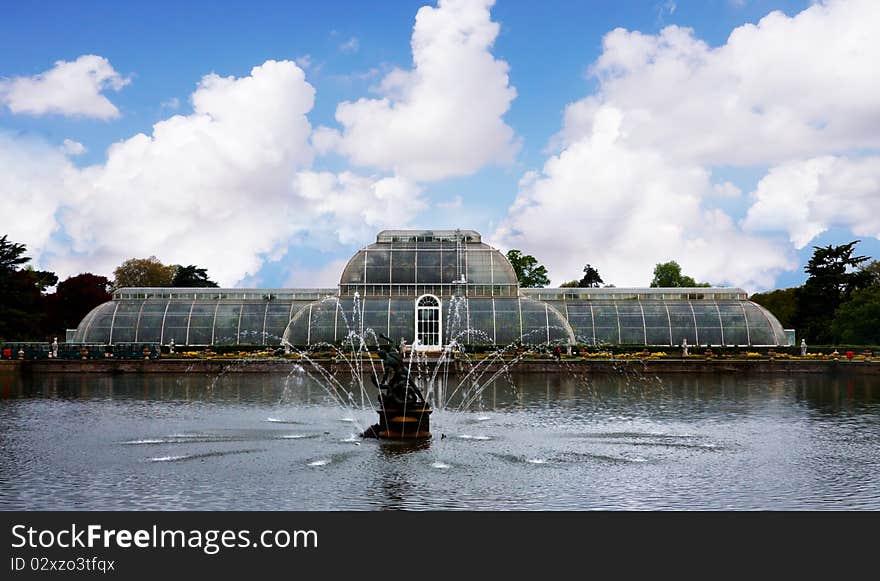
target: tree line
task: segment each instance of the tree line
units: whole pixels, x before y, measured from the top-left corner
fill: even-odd
[[[63,343],[66,329],[75,328],[90,310],[112,298],[112,291],[117,288],[141,286],[146,287],[217,287],[216,283],[208,277],[206,269],[191,265],[164,265],[155,257],[127,260],[114,270],[114,280],[90,273],[79,274],[60,281],[54,272],[37,270],[31,266],[25,245],[8,240],[8,234],[0,237],[0,341],[51,341],[56,338]]]
[[[547,270],[534,256],[524,254],[521,250],[511,249],[506,255],[514,270],[520,286],[524,288],[542,288],[550,283]],[[659,263],[655,266],[649,286],[654,288],[661,287],[710,287],[709,283],[697,282],[693,277],[683,274],[680,266],[675,260],[663,263]],[[590,264],[586,264],[583,269],[583,275],[580,279],[576,279],[561,283],[559,288],[598,288],[605,283],[598,270]],[[614,287],[614,284],[605,284],[605,288]]]
[[[801,286],[753,294],[750,299],[771,311],[780,321],[784,327],[796,329],[799,339],[803,338],[809,344],[829,345],[836,344],[863,345],[880,345],[880,261],[870,261],[869,257],[856,255],[856,245],[861,241],[857,240],[841,245],[830,245],[823,247],[813,247],[813,254],[804,269],[809,276]]]

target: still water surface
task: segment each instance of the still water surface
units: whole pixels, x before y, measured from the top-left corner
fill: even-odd
[[[351,405],[340,406],[307,374],[231,374],[215,377],[203,375],[0,375],[0,510],[379,510],[880,510],[880,382],[872,378],[841,379],[813,376],[694,375],[647,377],[630,374],[592,376],[524,374],[488,386],[467,411],[457,411],[455,402],[432,414],[432,439],[420,447],[358,439],[359,430],[375,421],[375,413],[353,391]]]

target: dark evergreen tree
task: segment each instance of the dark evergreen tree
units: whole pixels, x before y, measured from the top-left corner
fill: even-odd
[[[183,266],[177,265],[171,283],[171,287],[197,287],[201,288],[208,287],[218,287],[217,283],[209,279],[205,268],[199,268],[195,265]]]
[[[578,287],[583,288],[597,288],[604,282],[597,270],[593,268],[589,263],[583,268],[584,276],[578,283]]]
[[[861,241],[857,240],[840,246],[814,247],[814,253],[804,270],[810,276],[798,291],[795,324],[808,343],[829,344],[833,341],[832,323],[836,310],[857,290],[870,286],[872,278],[869,271],[857,268],[870,258],[854,255],[855,246]]]

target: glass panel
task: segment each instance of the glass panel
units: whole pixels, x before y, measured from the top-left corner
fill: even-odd
[[[547,315],[545,304],[523,298],[520,299],[522,311],[523,333],[523,341],[528,344],[541,344],[547,342]]]
[[[147,300],[141,312],[140,321],[136,334],[136,342],[159,342],[161,336],[163,315],[168,301],[162,300]]]
[[[569,332],[570,326],[565,318],[564,311],[564,305],[560,303],[554,304],[548,302],[548,310],[549,336],[551,341],[557,343],[561,342],[567,344],[571,339]]]
[[[117,303],[113,302],[109,302],[100,306],[98,310],[93,317],[84,338],[84,342],[104,343],[105,344],[109,342],[111,324],[114,311]]]
[[[363,322],[364,334],[368,339],[372,339],[374,332],[377,337],[380,333],[388,334],[388,307],[389,299],[385,298],[369,298],[364,301],[363,306]],[[370,333],[371,329],[373,333]]]
[[[198,302],[194,305],[190,319],[190,323],[188,344],[193,345],[207,345],[211,344],[214,313],[217,306],[217,300]]]
[[[218,306],[214,330],[214,343],[218,345],[228,345],[237,344],[238,340],[237,336],[238,332],[239,317],[241,309],[241,303],[231,303],[223,302]]]
[[[471,331],[469,341],[474,344],[495,344],[494,333],[492,299],[469,299],[470,326]]]
[[[728,345],[745,346],[749,343],[745,317],[742,306],[739,302],[719,302],[718,306],[721,312],[721,316],[725,343]]]
[[[697,340],[694,325],[694,316],[688,303],[676,301],[666,302],[672,326],[672,332],[673,340],[675,345],[680,345],[685,338],[690,346],[697,345]]]
[[[466,274],[468,282],[474,284],[491,284],[491,268],[489,252],[484,250],[475,250],[469,249],[466,256],[467,260],[467,269]]]
[[[619,333],[617,315],[617,311],[613,303],[593,304],[593,310],[595,321],[596,345],[619,344]]]
[[[391,299],[391,311],[389,337],[398,342],[404,338],[410,345],[414,340],[415,336],[414,321],[415,317],[414,304],[413,300],[409,299]]]
[[[290,301],[280,301],[274,300],[269,302],[269,309],[266,318],[266,343],[272,345],[280,345],[284,331],[290,319],[291,304]]]
[[[363,276],[364,274],[364,252],[362,251],[356,254],[347,265],[342,275],[341,280],[341,284],[358,284],[364,282]]]
[[[591,345],[594,344],[592,317],[591,310],[589,304],[576,304],[568,303],[566,307],[560,305],[560,310],[566,308],[568,313],[568,319],[569,323],[573,328],[578,343]]]
[[[645,335],[644,322],[642,316],[642,311],[638,302],[617,302],[618,314],[621,330],[621,343],[643,345],[645,344]]]
[[[440,253],[442,263],[441,282],[449,283],[455,280],[457,275],[457,268],[456,259],[457,253],[454,251],[445,250]]]
[[[263,330],[264,320],[267,303],[266,301],[244,303],[241,319],[239,334],[239,343],[259,345],[263,344]]]
[[[306,329],[309,334],[309,345],[313,346],[322,343],[334,343],[337,339],[342,340],[343,338],[336,335],[336,326],[341,315],[338,311],[338,303],[334,300],[323,300],[311,304],[310,330]],[[363,302],[369,302],[367,299]]]
[[[642,303],[645,320],[647,340],[647,345],[671,345],[669,321],[666,309],[663,303],[658,303],[654,301],[647,301]]]
[[[389,261],[390,251],[369,249],[366,253],[367,270],[366,281],[369,284],[388,284],[390,275],[389,266]]]
[[[440,252],[436,251],[421,251],[418,255],[417,278],[417,283],[425,283],[429,284],[443,282],[441,279],[440,260]]]
[[[743,302],[745,309],[748,322],[750,337],[752,345],[770,345],[775,344],[774,338],[769,324],[766,318],[755,304],[750,302]]]
[[[695,313],[699,334],[699,342],[703,345],[721,345],[722,341],[719,314],[713,302],[708,302],[692,301],[691,304]]]
[[[415,282],[415,267],[416,253],[413,251],[394,251],[392,266],[392,282],[398,284],[410,284]]]
[[[193,305],[192,301],[185,301],[173,300],[169,304],[165,319],[164,332],[161,340],[165,344],[169,344],[172,338],[176,344],[184,344],[186,340],[187,327],[189,319],[189,314]]]
[[[517,284],[518,282],[514,272],[510,264],[505,257],[501,253],[493,251],[494,284]]]
[[[292,345],[298,348],[308,345],[309,319],[309,305],[302,305],[297,311],[291,319],[290,323],[287,329],[286,339]]]
[[[112,341],[116,343],[134,342],[138,316],[144,301],[118,301],[118,307],[113,324]]]
[[[445,342],[448,343],[454,340],[461,342],[467,342],[468,312],[467,300],[461,297],[451,297],[453,298],[443,300],[443,306],[442,313],[444,325],[442,330],[445,338]]]
[[[505,346],[519,340],[521,336],[518,306],[518,299],[497,298],[494,299],[495,305],[495,318],[496,340],[499,345]]]

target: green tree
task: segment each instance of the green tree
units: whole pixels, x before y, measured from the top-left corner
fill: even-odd
[[[777,317],[784,328],[795,328],[795,320],[797,312],[797,306],[799,287],[792,287],[794,288],[780,289],[751,295],[750,300],[766,308]]]
[[[857,240],[838,246],[814,247],[814,252],[804,270],[809,276],[798,292],[797,309],[795,324],[807,341],[820,344],[830,344],[833,340],[832,323],[837,309],[850,298],[853,292],[870,286],[871,278],[869,271],[859,268],[869,257],[854,255],[856,245],[861,241]]]
[[[559,285],[559,288],[577,288],[581,285],[579,280],[572,280],[563,283]]]
[[[8,241],[8,235],[3,235],[0,239],[0,272],[11,272],[30,261],[29,257],[24,256],[26,249],[26,245],[15,243]]]
[[[199,268],[194,265],[184,266],[176,265],[174,274],[171,283],[171,287],[218,287],[217,283],[209,279],[205,268]]]
[[[880,261],[874,260],[860,269],[865,272],[865,284],[872,285],[880,286]]]
[[[46,309],[44,292],[49,287],[57,283],[57,278],[53,272],[35,270],[27,264],[31,259],[25,255],[26,245],[10,242],[5,234],[0,239],[0,340],[35,340],[44,339],[43,328]]]
[[[584,274],[583,278],[579,281],[578,286],[581,288],[598,288],[603,281],[597,270],[593,268],[589,263],[583,269]]]
[[[655,267],[653,274],[653,279],[650,284],[650,287],[660,288],[673,287],[682,287],[686,288],[701,287],[710,287],[711,285],[707,283],[697,283],[692,277],[682,274],[680,265],[674,261],[670,261],[665,263],[658,263]]]
[[[114,270],[114,288],[133,287],[166,287],[171,285],[175,272],[175,266],[166,266],[154,256],[144,259],[135,258],[126,260]]]
[[[838,308],[831,323],[831,331],[837,341],[853,345],[880,345],[880,286],[872,286],[852,292],[852,297]]]
[[[541,288],[550,283],[546,268],[538,263],[537,259],[530,255],[523,255],[521,250],[513,249],[507,252],[507,257],[513,267],[516,275],[521,287],[526,288]]]
[[[837,341],[847,344],[880,345],[880,286],[872,286],[867,288],[854,291],[849,300],[841,304],[835,314],[831,325],[832,335]]]

